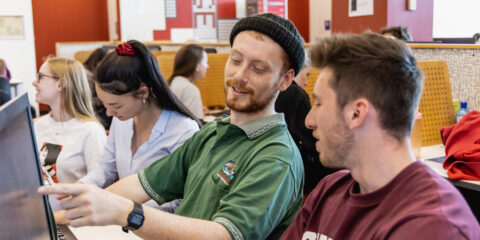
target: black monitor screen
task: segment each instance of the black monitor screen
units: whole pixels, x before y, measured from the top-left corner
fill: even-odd
[[[43,178],[41,174],[39,158],[38,157],[27,94],[24,94],[0,107],[0,224],[0,239],[54,239],[53,228],[50,216],[49,209],[46,204],[47,198],[36,193],[37,189],[43,182]]]
[[[436,42],[445,43],[464,44],[468,44],[471,43],[471,44],[475,43],[475,39],[471,37],[468,37],[464,38],[434,38],[432,39]]]

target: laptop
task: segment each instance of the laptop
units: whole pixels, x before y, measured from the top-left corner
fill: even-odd
[[[38,153],[28,98],[26,93],[0,106],[0,225],[0,240],[7,239],[52,239],[56,237],[61,240],[92,239],[113,239],[117,240],[128,239],[141,239],[132,232],[124,233],[119,226],[90,226],[75,228],[64,225],[54,225],[53,216],[48,197],[37,194],[37,188],[46,182],[42,175],[40,159]]]
[[[37,188],[44,183],[36,144],[29,103],[27,94],[26,93],[0,106],[0,181],[0,239],[55,239],[58,228],[54,224],[52,211],[48,205],[48,197],[37,194]],[[67,227],[63,226],[59,226],[61,229],[58,235],[59,239],[65,239],[74,240],[76,239]]]

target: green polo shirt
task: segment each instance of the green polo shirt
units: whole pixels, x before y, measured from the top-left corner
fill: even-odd
[[[222,224],[230,233],[233,239],[278,239],[290,224],[301,207],[304,172],[300,154],[288,131],[282,114],[276,114],[239,126],[231,124],[229,118],[209,123],[195,134],[173,153],[157,161],[139,173],[139,178],[143,187],[150,197],[159,203],[184,198],[174,214],[195,218],[209,220]]]

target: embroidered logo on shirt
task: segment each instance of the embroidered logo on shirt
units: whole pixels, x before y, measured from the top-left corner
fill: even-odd
[[[235,176],[235,170],[237,166],[234,161],[230,160],[218,171],[217,176],[219,176],[222,181],[227,185],[229,185],[234,178]]]

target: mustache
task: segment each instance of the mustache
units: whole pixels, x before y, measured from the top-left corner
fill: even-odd
[[[226,83],[227,86],[231,86],[239,90],[240,91],[250,93],[250,94],[254,92],[255,91],[251,88],[244,85],[246,84],[241,83],[237,80],[233,79],[228,79]]]

